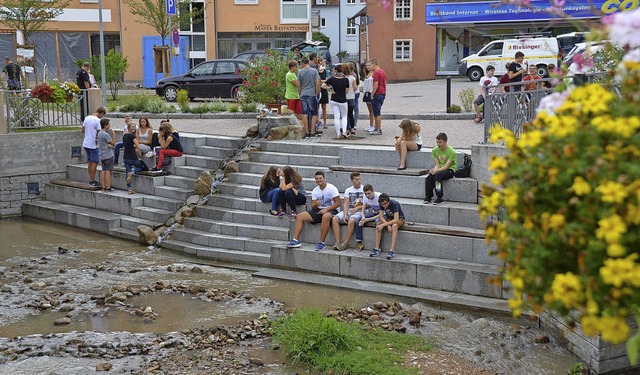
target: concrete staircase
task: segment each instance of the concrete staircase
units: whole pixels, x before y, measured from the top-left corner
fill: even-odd
[[[241,169],[220,186],[220,193],[208,197],[208,205],[198,207],[196,217],[186,219],[184,227],[176,228],[171,238],[162,244],[165,248],[219,261],[261,265],[306,273],[321,273],[328,277],[340,277],[414,287],[420,290],[442,291],[449,296],[463,294],[499,300],[507,297],[500,287],[487,283],[488,279],[498,273],[500,262],[489,254],[484,239],[483,225],[477,215],[478,183],[470,178],[449,180],[444,183],[445,205],[423,205],[426,174],[396,174],[397,155],[393,148],[326,144],[310,142],[263,141],[259,150],[250,151],[247,161],[238,163]],[[303,247],[289,250],[284,246],[290,238],[294,221],[269,215],[270,204],[262,204],[257,197],[260,178],[270,165],[291,165],[302,175],[308,193],[316,186],[313,177],[316,170],[324,170],[328,182],[334,184],[341,192],[350,185],[348,169],[359,164],[378,168],[380,173],[362,173],[363,183],[371,183],[376,191],[385,192],[402,204],[408,222],[400,233],[396,247],[397,257],[390,262],[383,257],[370,259],[367,252],[374,246],[375,228],[364,227],[365,251],[354,252],[355,238],[351,240],[350,249],[340,252],[329,250],[334,241],[331,231],[326,239],[327,249],[320,252],[313,251],[319,238],[319,225],[306,225],[301,239]],[[129,239],[137,239],[136,227],[141,224],[150,225],[165,221],[193,192],[195,180],[203,170],[214,169],[243,142],[237,138],[182,134],[181,139],[186,152],[182,158],[174,158],[168,176],[156,177],[136,175],[133,180],[134,195],[127,195],[124,173],[114,172],[113,187],[120,190],[107,194],[52,184],[45,186],[46,200],[24,205],[24,215],[94,230]],[[408,168],[427,168],[432,162],[429,149],[410,153],[407,162]],[[86,165],[67,166],[68,180],[87,181]],[[389,250],[389,235],[384,235],[382,249]]]

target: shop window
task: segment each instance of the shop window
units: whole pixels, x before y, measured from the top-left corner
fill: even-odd
[[[394,51],[393,62],[408,62],[412,61],[412,40],[393,40],[394,46]]]
[[[394,20],[412,20],[412,0],[395,0],[394,5]]]
[[[346,29],[346,35],[355,35],[357,34],[357,30],[355,20],[353,19],[347,18]]]
[[[304,23],[308,23],[309,19],[307,12],[308,8],[308,0],[281,0],[281,23],[283,24]]]

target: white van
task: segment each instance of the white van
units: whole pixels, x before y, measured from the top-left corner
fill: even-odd
[[[559,67],[559,48],[557,39],[553,37],[524,37],[520,38],[506,39],[492,41],[485,46],[477,53],[469,56],[462,59],[458,70],[461,75],[467,75],[471,81],[477,81],[483,76],[488,65],[493,65],[495,68],[495,75],[500,76],[506,72],[505,64],[514,60],[516,52],[520,51],[524,53],[524,60],[528,61],[529,65],[535,65],[538,69],[538,74],[544,76],[547,72],[547,64],[554,64]]]

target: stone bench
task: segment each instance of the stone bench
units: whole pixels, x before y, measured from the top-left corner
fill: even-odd
[[[367,167],[396,168],[399,166],[399,159],[398,154],[392,146],[360,146],[356,147],[344,147],[339,150],[339,165],[356,165],[361,164]],[[431,153],[431,148],[427,148],[423,147],[420,151],[408,151],[406,164],[407,168],[420,169],[429,169],[433,167],[434,163]],[[470,152],[457,151],[456,157],[456,161],[459,166],[463,164],[465,153],[469,154]]]

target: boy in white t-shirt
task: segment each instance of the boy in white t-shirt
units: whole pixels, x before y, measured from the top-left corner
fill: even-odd
[[[332,218],[332,227],[336,242],[333,248],[335,250],[343,251],[348,247],[348,243],[355,230],[358,225],[361,218],[361,209],[364,198],[364,193],[362,185],[362,179],[359,172],[351,172],[350,177],[353,186],[346,189],[344,195],[344,201],[342,211],[340,212]],[[344,242],[339,241],[341,237],[340,228],[340,224],[347,224],[347,229]]]
[[[493,76],[495,71],[495,67],[491,65],[487,65],[486,74],[479,81],[480,93],[473,102],[474,109],[477,115],[475,122],[480,123],[483,119],[484,116],[480,109],[480,105],[485,104],[485,96],[486,92],[485,88],[491,86],[496,86],[499,84],[499,80]],[[493,94],[495,92],[495,88],[490,88],[490,94]]]
[[[324,242],[329,231],[332,217],[337,213],[336,209],[340,206],[340,198],[338,189],[333,185],[326,182],[324,172],[318,171],[314,175],[317,186],[312,192],[311,210],[302,213],[297,215],[292,240],[286,244],[288,248],[293,248],[302,246],[299,239],[304,227],[305,222],[317,223],[321,223],[321,229],[320,240],[316,246],[316,251],[320,251],[325,249],[325,244]]]
[[[379,221],[378,217],[380,208],[379,199],[381,193],[374,191],[372,185],[366,184],[363,189],[364,193],[364,196],[360,219],[356,225],[356,251],[360,251],[364,249],[363,238],[363,225],[369,221]]]

